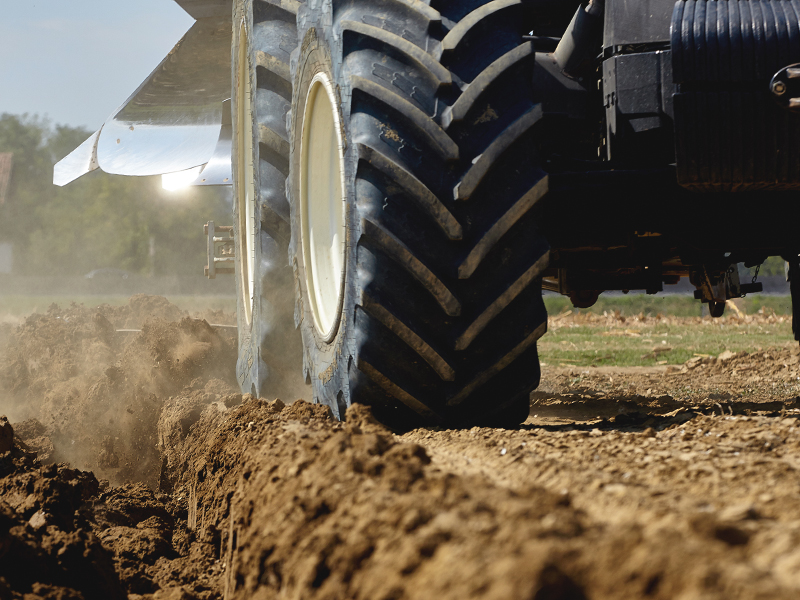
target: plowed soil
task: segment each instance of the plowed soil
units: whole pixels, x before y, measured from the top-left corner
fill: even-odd
[[[327,408],[292,399],[257,399],[239,394],[234,380],[235,330],[210,325],[231,323],[232,315],[186,315],[162,299],[135,296],[126,308],[56,308],[0,330],[0,412],[9,417],[0,421],[0,598],[205,600],[215,598],[452,599],[798,598],[800,594],[800,409],[797,399],[800,353],[782,339],[758,352],[695,357],[683,365],[643,367],[545,367],[542,384],[532,397],[531,416],[519,429],[419,430],[394,433],[376,422],[366,407],[351,407],[343,424],[332,420]]]

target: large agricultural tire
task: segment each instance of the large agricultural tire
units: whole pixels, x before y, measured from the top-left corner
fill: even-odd
[[[286,198],[285,183],[288,174],[289,146],[286,119],[292,96],[289,62],[290,55],[297,45],[296,14],[297,1],[236,0],[233,10],[232,85],[234,227],[239,345],[237,377],[243,392],[292,400],[303,395],[301,339],[293,328],[294,288],[292,269],[286,257],[290,235],[289,206]]]
[[[540,276],[548,261],[548,244],[536,228],[531,208],[547,189],[548,178],[538,165],[534,141],[542,109],[530,100],[532,45],[523,40],[535,15],[518,0],[473,1],[365,0],[310,0],[297,11],[300,46],[292,58],[293,93],[290,138],[291,259],[298,289],[295,318],[303,337],[305,378],[312,383],[314,401],[329,405],[340,419],[352,402],[369,403],[379,419],[398,428],[423,423],[516,425],[529,415],[529,393],[538,385],[540,374],[536,341],[547,330]]]

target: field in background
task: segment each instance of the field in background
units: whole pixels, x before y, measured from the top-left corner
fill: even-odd
[[[576,310],[562,297],[547,297],[546,302],[550,316],[548,332],[539,342],[540,359],[545,366],[648,366],[681,364],[695,357],[718,356],[724,352],[753,352],[772,347],[797,347],[791,328],[791,301],[789,297],[753,296],[735,301],[739,312],[728,307],[725,316],[719,319],[700,316],[700,303],[690,298],[676,296],[652,297],[641,296],[603,297],[592,309]]]
[[[601,295],[597,303],[589,309],[574,309],[568,297],[554,294],[545,294],[545,304],[550,315],[559,314],[566,310],[574,310],[581,313],[603,314],[605,312],[619,311],[622,316],[634,316],[642,313],[647,316],[655,316],[660,314],[667,316],[685,317],[706,316],[708,312],[706,306],[689,295],[646,295],[640,294],[618,295]],[[755,314],[762,309],[782,315],[791,315],[791,298],[787,295],[774,295],[754,294],[734,301],[738,309],[747,314]]]

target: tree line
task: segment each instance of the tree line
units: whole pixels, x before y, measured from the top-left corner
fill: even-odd
[[[127,177],[110,175],[97,170],[64,187],[56,187],[52,182],[54,164],[87,139],[91,132],[81,128],[53,124],[37,116],[2,114],[0,118],[0,151],[13,153],[13,169],[5,204],[0,206],[0,241],[13,243],[14,273],[33,275],[83,275],[94,269],[109,267],[144,275],[201,275],[206,262],[203,224],[209,220],[228,225],[232,220],[228,188],[191,188],[178,192],[162,191],[160,177]]]

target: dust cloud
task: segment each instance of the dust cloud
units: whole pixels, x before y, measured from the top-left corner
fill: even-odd
[[[45,314],[30,315],[17,327],[3,326],[0,351],[0,414],[5,414],[43,462],[65,462],[77,468],[95,471],[96,476],[116,484],[141,481],[156,489],[161,468],[156,429],[163,403],[181,390],[202,388],[212,381],[219,391],[236,393],[235,364],[237,349],[235,328],[212,327],[209,322],[231,321],[233,317],[214,310],[206,315],[207,319],[193,318],[164,298],[136,295],[125,306],[89,308],[74,304],[66,309],[52,305]]]
[[[276,261],[276,265],[269,269],[269,277],[264,277],[260,297],[262,316],[259,333],[262,365],[266,375],[262,383],[261,396],[270,399],[278,398],[289,402],[299,399],[311,400],[311,385],[307,384],[303,372],[303,349],[301,335],[295,325],[295,308],[294,275],[291,267]]]

